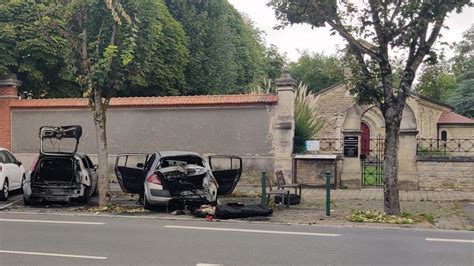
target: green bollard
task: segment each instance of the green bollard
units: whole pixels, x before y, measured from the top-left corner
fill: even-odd
[[[331,190],[330,183],[330,171],[326,171],[326,216],[330,216],[330,188]]]
[[[262,187],[261,200],[261,204],[265,206],[267,205],[266,188],[266,181],[267,183],[266,172],[264,171],[262,171],[262,178],[261,183]]]

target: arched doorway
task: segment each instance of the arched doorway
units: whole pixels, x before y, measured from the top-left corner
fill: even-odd
[[[365,123],[363,122],[362,121],[360,125],[361,135],[361,152],[360,150],[361,157],[366,158],[370,155],[370,140],[371,134],[369,126]]]

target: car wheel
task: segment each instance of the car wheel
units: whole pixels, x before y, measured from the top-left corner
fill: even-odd
[[[2,187],[2,191],[0,193],[0,200],[5,201],[8,199],[9,191],[9,186],[8,179],[5,179],[5,180]]]
[[[31,200],[26,198],[25,194],[23,194],[23,204],[26,206],[28,206],[32,205],[32,201]]]
[[[24,174],[21,181],[20,193],[23,193],[23,184],[26,178],[26,177]]]
[[[83,196],[78,198],[78,202],[81,203],[85,204],[88,203],[89,197],[89,192],[90,188],[88,187],[86,187],[84,191],[84,195]]]
[[[144,201],[143,205],[144,209],[149,210],[153,210],[154,208],[154,206],[149,203],[146,196],[146,192],[144,195],[143,203]]]

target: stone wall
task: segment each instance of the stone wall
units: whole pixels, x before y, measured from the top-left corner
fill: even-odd
[[[297,183],[307,185],[319,187],[324,187],[326,183],[325,174],[326,176],[326,171],[330,171],[331,179],[331,185],[333,185],[335,176],[334,174],[335,168],[334,161],[330,160],[298,160],[296,165],[297,169],[297,174],[296,178]],[[339,188],[341,184],[340,178],[342,170],[342,160],[338,158],[337,163],[337,184]]]
[[[418,138],[434,139],[438,138],[438,132],[437,123],[441,115],[445,112],[452,111],[447,107],[432,103],[428,101],[421,99],[417,99],[416,103],[417,107],[416,109],[417,119]]]
[[[419,181],[419,190],[451,190],[474,191],[474,157],[448,157],[446,158],[418,158],[417,163],[417,170]]]
[[[317,94],[317,99],[313,107],[316,113],[324,122],[323,128],[319,130],[316,136],[316,139],[327,138],[340,138],[341,134],[341,127],[346,113],[354,104],[353,96],[349,92],[349,87],[345,84],[340,84],[329,88]]]

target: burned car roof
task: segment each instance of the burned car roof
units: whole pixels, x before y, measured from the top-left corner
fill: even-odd
[[[160,157],[180,156],[184,156],[188,155],[200,157],[204,157],[200,154],[195,152],[183,151],[159,151],[156,153],[158,153]]]

